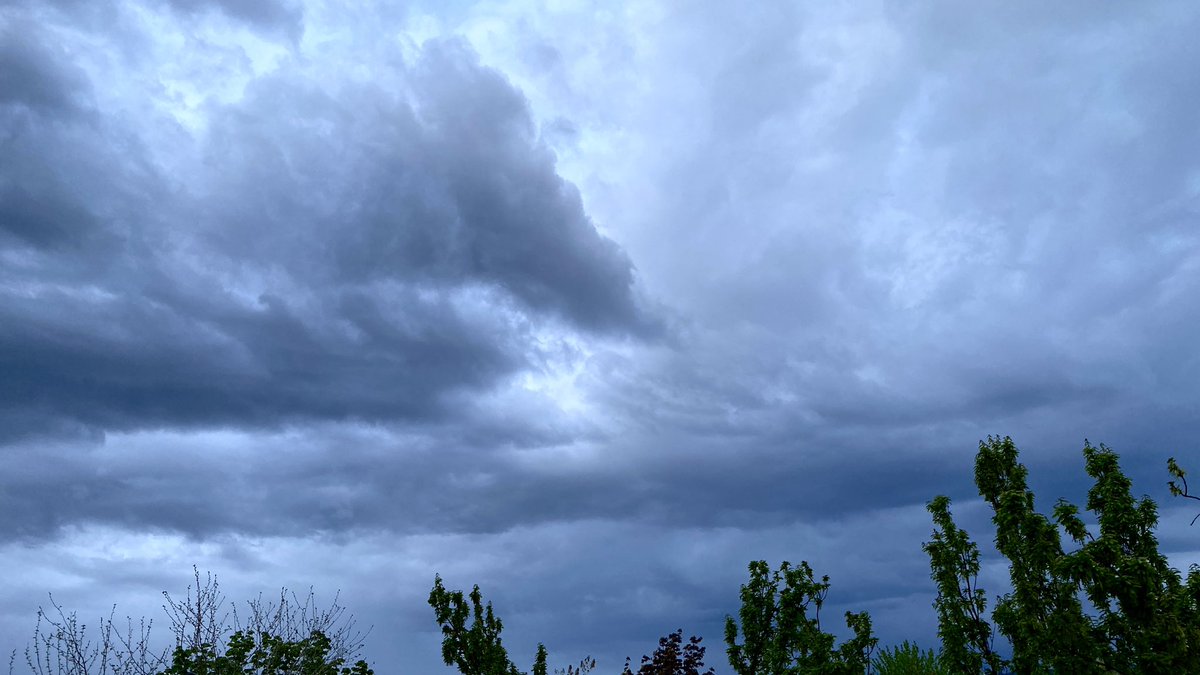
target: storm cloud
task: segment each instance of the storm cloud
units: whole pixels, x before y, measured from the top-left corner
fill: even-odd
[[[536,138],[526,101],[499,73],[482,67],[467,45],[453,40],[426,44],[407,67],[397,51],[394,64],[360,81],[328,80],[297,65],[251,80],[237,103],[206,105],[206,127],[190,134],[171,118],[130,119],[86,100],[90,82],[54,59],[37,33],[5,44],[11,81],[4,109],[8,127],[2,171],[6,285],[0,341],[5,381],[0,391],[9,435],[74,425],[106,431],[210,424],[257,427],[311,419],[380,421],[441,416],[454,392],[486,390],[522,368],[532,368],[555,346],[530,347],[532,334],[549,326],[614,335],[647,334],[654,322],[634,300],[632,263],[614,242],[598,233],[583,211],[576,188],[555,174],[553,154]],[[176,168],[170,174],[151,154],[148,126],[169,139]]]
[[[561,666],[590,652],[613,670],[677,628],[707,636],[710,660],[722,672],[721,628],[751,558],[806,560],[834,577],[830,610],[869,609],[884,640],[933,640],[932,587],[919,545],[930,529],[924,502],[946,492],[967,529],[986,547],[988,522],[969,482],[974,449],[988,433],[1014,435],[1040,497],[1082,500],[1082,439],[1113,445],[1141,490],[1163,502],[1164,543],[1179,566],[1200,558],[1164,488],[1166,456],[1189,457],[1200,412],[1200,229],[1199,46],[1200,13],[1187,3],[978,7],[933,1],[914,5],[689,7],[673,3],[586,7],[530,2],[428,4],[148,0],[117,5],[0,1],[0,535],[0,563],[17,580],[0,594],[3,645],[19,646],[45,591],[72,607],[144,611],[139,599],[186,586],[193,562],[222,576],[232,598],[288,585],[335,590],[373,631],[368,647],[379,672],[436,672],[438,639],[423,600],[436,571],[454,588],[482,584],[521,654],[544,640]],[[990,557],[983,573],[989,593],[1003,591],[1004,563]]]

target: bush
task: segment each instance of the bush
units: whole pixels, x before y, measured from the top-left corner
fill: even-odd
[[[953,675],[951,669],[941,662],[938,656],[933,650],[923,651],[915,644],[906,640],[902,644],[881,650],[875,657],[872,663],[876,675]]]

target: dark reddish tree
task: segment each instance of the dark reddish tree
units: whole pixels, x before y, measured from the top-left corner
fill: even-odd
[[[631,669],[628,657],[622,675],[714,675],[713,668],[701,671],[704,667],[703,660],[706,648],[700,645],[702,639],[693,635],[685,645],[683,641],[681,628],[673,633],[660,639],[659,646],[652,656],[642,656],[641,665],[635,674]]]

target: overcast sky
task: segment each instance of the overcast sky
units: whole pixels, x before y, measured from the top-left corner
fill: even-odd
[[[705,637],[711,665],[728,674],[721,629],[752,559],[807,561],[832,580],[827,623],[840,627],[843,610],[869,610],[883,641],[935,644],[925,501],[949,493],[962,523],[986,549],[992,534],[970,479],[976,448],[989,433],[1014,436],[1045,509],[1058,497],[1083,500],[1083,439],[1112,445],[1143,492],[1163,503],[1163,545],[1179,567],[1200,559],[1200,532],[1165,490],[1167,456],[1200,470],[1200,123],[1200,12],[1194,2],[797,3],[482,1],[133,0],[121,3],[0,0],[0,604],[0,649],[23,648],[47,593],[91,622],[102,613],[159,616],[160,591],[184,592],[194,564],[217,574],[231,601],[287,586],[340,597],[370,633],[366,651],[379,673],[446,673],[427,595],[437,572],[452,589],[479,583],[502,617],[510,651],[525,668],[542,640],[560,667],[592,653],[609,674],[677,628]],[[1003,591],[1004,562],[991,557],[984,581],[990,595]]]

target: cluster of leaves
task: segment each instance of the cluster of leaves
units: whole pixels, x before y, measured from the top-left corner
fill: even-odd
[[[1179,481],[1172,480],[1167,483],[1171,494],[1176,497],[1191,499],[1200,501],[1200,495],[1195,495],[1190,493],[1185,471],[1178,465],[1174,457],[1168,458],[1168,473]],[[1192,518],[1191,524],[1194,525],[1197,519],[1200,519],[1200,513]]]
[[[493,610],[491,602],[483,606],[481,593],[477,584],[466,598],[462,591],[447,591],[439,575],[435,577],[435,582],[428,599],[443,634],[442,654],[446,665],[455,665],[463,675],[524,675],[510,659],[500,637],[503,625]],[[544,646],[539,643],[531,675],[547,675],[547,653]],[[471,625],[466,625],[469,617]]]
[[[876,675],[954,675],[956,671],[952,671],[945,660],[932,650],[923,650],[917,645],[906,640],[900,645],[882,649],[874,658],[872,664]]]
[[[631,669],[628,657],[621,675],[713,675],[713,669],[702,670],[704,666],[705,647],[701,646],[701,638],[693,636],[685,644],[682,637],[683,631],[681,629],[661,638],[658,649],[651,655],[643,656],[636,674]]]
[[[1003,659],[993,650],[993,630],[986,617],[986,594],[978,585],[978,575],[980,571],[980,554],[976,545],[965,532],[956,526],[951,515],[949,498],[940,495],[928,504],[935,526],[931,541],[924,543],[924,549],[931,559],[932,576],[938,591],[934,606],[938,616],[940,636],[942,640],[941,661],[958,673],[980,673],[986,664],[989,672],[1000,672]]]
[[[975,468],[975,483],[993,513],[996,549],[1008,559],[1012,591],[998,598],[992,616],[997,630],[1012,644],[1012,659],[1002,659],[991,649],[992,628],[985,618],[986,598],[975,582],[980,568],[978,547],[952,521],[947,497],[938,497],[928,504],[936,529],[926,546],[938,592],[937,607],[943,660],[954,672],[1087,673],[1132,672],[1159,673],[1193,672],[1200,661],[1200,569],[1193,566],[1185,582],[1159,551],[1155,532],[1158,508],[1152,499],[1132,497],[1131,482],[1120,469],[1117,455],[1102,444],[1097,448],[1086,442],[1083,451],[1086,469],[1093,480],[1086,506],[1098,524],[1098,535],[1089,529],[1076,506],[1060,499],[1053,510],[1054,521],[1034,509],[1034,496],[1026,481],[1027,471],[1011,438],[990,438],[981,442]],[[1060,534],[1065,532],[1077,548],[1066,551]],[[1172,473],[1182,480],[1182,471],[1171,461]]]
[[[830,584],[828,575],[816,580],[811,566],[804,560],[795,568],[785,561],[773,572],[764,560],[749,564],[750,581],[741,587],[742,606],[740,611],[742,642],[738,643],[739,623],[732,617],[726,617],[725,639],[730,664],[738,675],[783,675],[792,673],[857,674],[867,670],[871,653],[878,641],[872,634],[870,616],[865,612],[846,612],[844,620],[855,636],[835,649],[835,636],[821,629],[820,615]]]
[[[352,666],[344,666],[344,659],[331,656],[332,643],[329,637],[318,631],[301,640],[290,640],[264,632],[256,636],[244,631],[236,631],[229,638],[222,654],[214,644],[206,643],[197,647],[185,648],[180,646],[175,649],[171,665],[159,675],[374,675],[365,661],[359,660]]]

